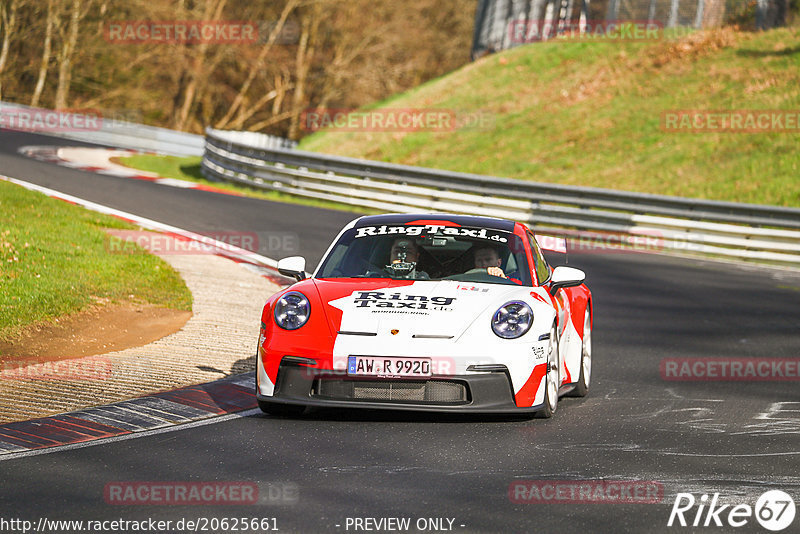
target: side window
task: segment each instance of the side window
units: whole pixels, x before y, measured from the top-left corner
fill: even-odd
[[[320,271],[320,278],[324,278],[334,276],[334,274],[338,269],[338,268],[343,262],[343,258],[348,249],[347,246],[339,243],[334,248],[324,266]]]
[[[540,285],[550,278],[550,269],[534,236],[530,233],[527,233],[533,255],[533,257],[535,264],[535,269],[538,282]]]

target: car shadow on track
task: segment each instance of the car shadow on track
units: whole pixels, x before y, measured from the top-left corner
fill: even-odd
[[[294,416],[278,416],[262,414],[262,418],[293,419],[306,421],[333,422],[381,422],[436,423],[450,423],[454,424],[467,423],[491,423],[526,422],[534,420],[532,416],[496,414],[437,413],[431,412],[412,412],[400,410],[343,409],[325,408],[309,408],[302,415]]]
[[[469,413],[465,412],[457,413],[396,410],[392,409],[336,408],[308,407],[301,415],[285,415],[257,414],[256,417],[271,419],[326,422],[369,422],[390,423],[394,422],[419,423],[448,423],[452,424],[471,423],[534,423],[538,425],[545,425],[551,422],[558,422],[568,416],[569,408],[580,406],[587,399],[581,398],[564,398],[558,403],[562,409],[552,419],[541,419],[532,414],[511,414]]]

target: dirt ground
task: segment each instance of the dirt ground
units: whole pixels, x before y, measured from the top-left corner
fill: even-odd
[[[11,342],[0,341],[0,362],[34,360],[41,361],[53,361],[107,353],[148,344],[180,330],[192,316],[191,312],[158,307],[148,304],[123,302],[118,304],[95,305],[81,312],[45,325],[36,325],[26,328],[20,337]]]

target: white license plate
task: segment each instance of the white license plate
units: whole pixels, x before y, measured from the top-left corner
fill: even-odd
[[[431,358],[408,358],[386,357],[356,356],[348,356],[348,374],[352,375],[386,377],[431,377]]]

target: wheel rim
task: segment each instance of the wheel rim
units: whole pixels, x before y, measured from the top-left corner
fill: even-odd
[[[554,327],[550,334],[550,339],[548,359],[547,382],[546,386],[547,390],[549,407],[551,411],[555,411],[558,399],[558,376],[559,372],[558,361],[557,346],[555,342],[556,336],[556,331]]]
[[[588,387],[591,379],[592,355],[591,328],[590,317],[587,309],[584,323],[582,349],[582,368],[584,380],[584,385]]]

